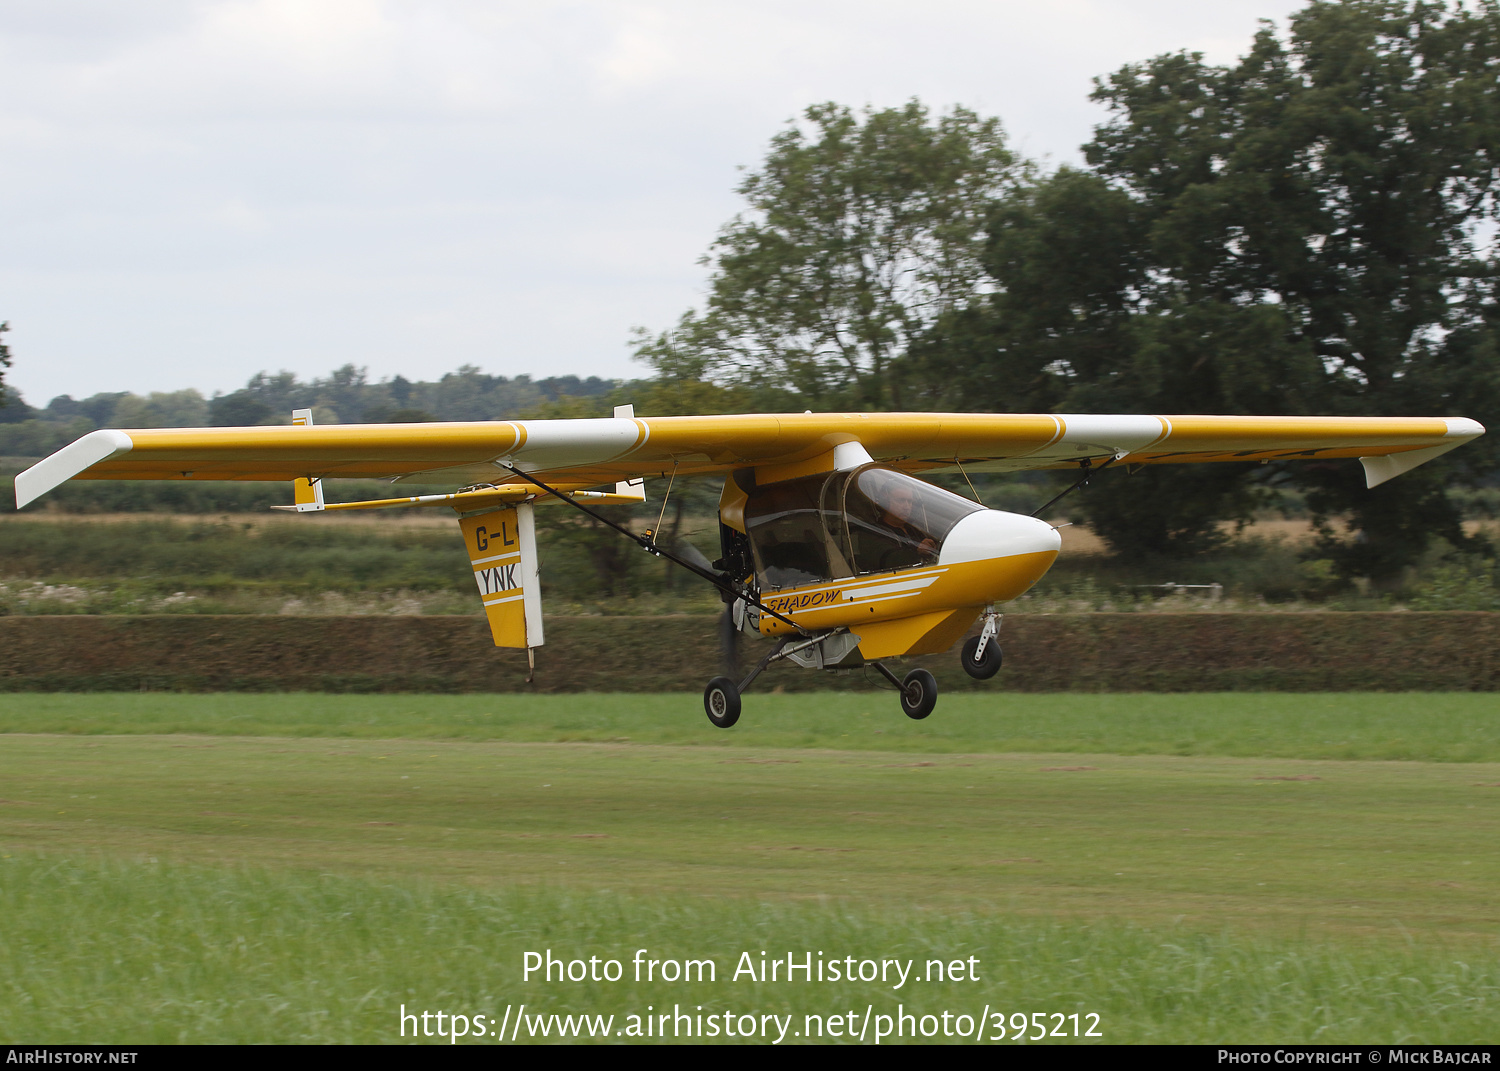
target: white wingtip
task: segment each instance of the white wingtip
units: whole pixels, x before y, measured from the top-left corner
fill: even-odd
[[[1436,446],[1384,456],[1361,457],[1360,460],[1366,472],[1367,488],[1372,488],[1409,471],[1485,433],[1485,427],[1477,421],[1467,418],[1445,418],[1448,429],[1444,442]]]
[[[86,435],[18,474],[15,483],[17,509],[22,508],[51,490],[101,461],[129,452],[133,447],[133,441],[125,432],[117,430],[97,430]]]

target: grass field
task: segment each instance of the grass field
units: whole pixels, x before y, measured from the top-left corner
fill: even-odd
[[[159,734],[651,744],[728,747],[823,748],[925,752],[1096,752],[1126,755],[1184,755],[1454,762],[1500,762],[1500,702],[1490,693],[969,694],[946,692],[931,718],[913,723],[901,715],[892,692],[748,694],[740,723],[727,733],[708,726],[698,696],[682,694],[536,695],[53,693],[0,695],[0,733]]]
[[[524,1001],[533,1014],[615,1014],[617,1029],[647,1009],[792,1015],[792,1033],[805,1029],[805,1016],[855,1012],[981,1015],[983,1006],[1006,1015],[1096,1013],[1104,1043],[1494,1042],[1500,978],[1492,950],[1472,947],[1456,953],[1417,944],[1391,947],[1113,923],[1029,920],[985,913],[947,913],[749,900],[726,904],[680,896],[633,897],[559,889],[490,891],[449,884],[365,880],[281,870],[18,859],[0,860],[0,1036],[9,1041],[226,1042],[397,1042],[399,1008],[501,1017]],[[786,954],[916,959],[978,957],[980,982],[893,985],[732,980],[738,952]],[[715,957],[717,982],[689,985],[519,982],[521,958],[528,951],[619,959],[626,967],[639,947],[657,958]]]
[[[197,696],[133,695],[0,695],[0,1041],[398,1041],[398,1006],[496,1016],[525,1001],[534,1012],[625,1014],[673,1005],[782,1015],[882,1012],[1098,1012],[1105,1041],[1494,1042],[1500,1005],[1500,856],[1500,715],[1491,697],[1466,695],[1247,695],[948,697],[928,722],[910,723],[869,695],[756,695],[736,731],[711,730],[692,696]],[[981,980],[890,984],[731,980],[740,953],[977,960]],[[712,984],[523,982],[522,953],[550,948],[562,958],[710,957],[719,969]]]

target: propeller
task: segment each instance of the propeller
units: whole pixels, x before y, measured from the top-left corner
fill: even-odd
[[[722,662],[725,674],[732,678],[739,678],[739,632],[734,623],[734,603],[726,603],[720,619],[719,632]],[[685,539],[679,539],[673,547],[678,555],[695,566],[721,577],[725,575],[724,571],[716,568],[698,548]]]
[[[740,672],[738,655],[739,651],[739,632],[734,623],[734,603],[725,604],[720,620],[720,639],[722,663],[726,675],[733,679],[738,679]]]
[[[697,547],[684,538],[676,541],[674,549],[679,556],[696,567],[719,576],[723,575]]]

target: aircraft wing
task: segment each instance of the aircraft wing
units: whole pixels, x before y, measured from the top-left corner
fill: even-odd
[[[748,466],[774,466],[784,478],[815,471],[837,446],[857,442],[875,459],[915,473],[963,466],[971,472],[1069,467],[1086,459],[1134,464],[1359,457],[1372,487],[1484,433],[1483,425],[1466,418],[1405,418],[875,413],[821,414],[817,413],[404,424],[102,430],[90,433],[16,476],[18,508],[70,479],[125,479],[282,481],[303,478],[411,478],[462,485],[521,483],[507,466],[574,487],[604,485],[646,476],[706,474]]]

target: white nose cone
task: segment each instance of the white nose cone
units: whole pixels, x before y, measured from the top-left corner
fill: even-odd
[[[1038,519],[1017,514],[993,510],[984,510],[964,516],[950,531],[942,545],[939,557],[940,566],[1041,552],[1058,552],[1061,544],[1060,534],[1052,525]]]

